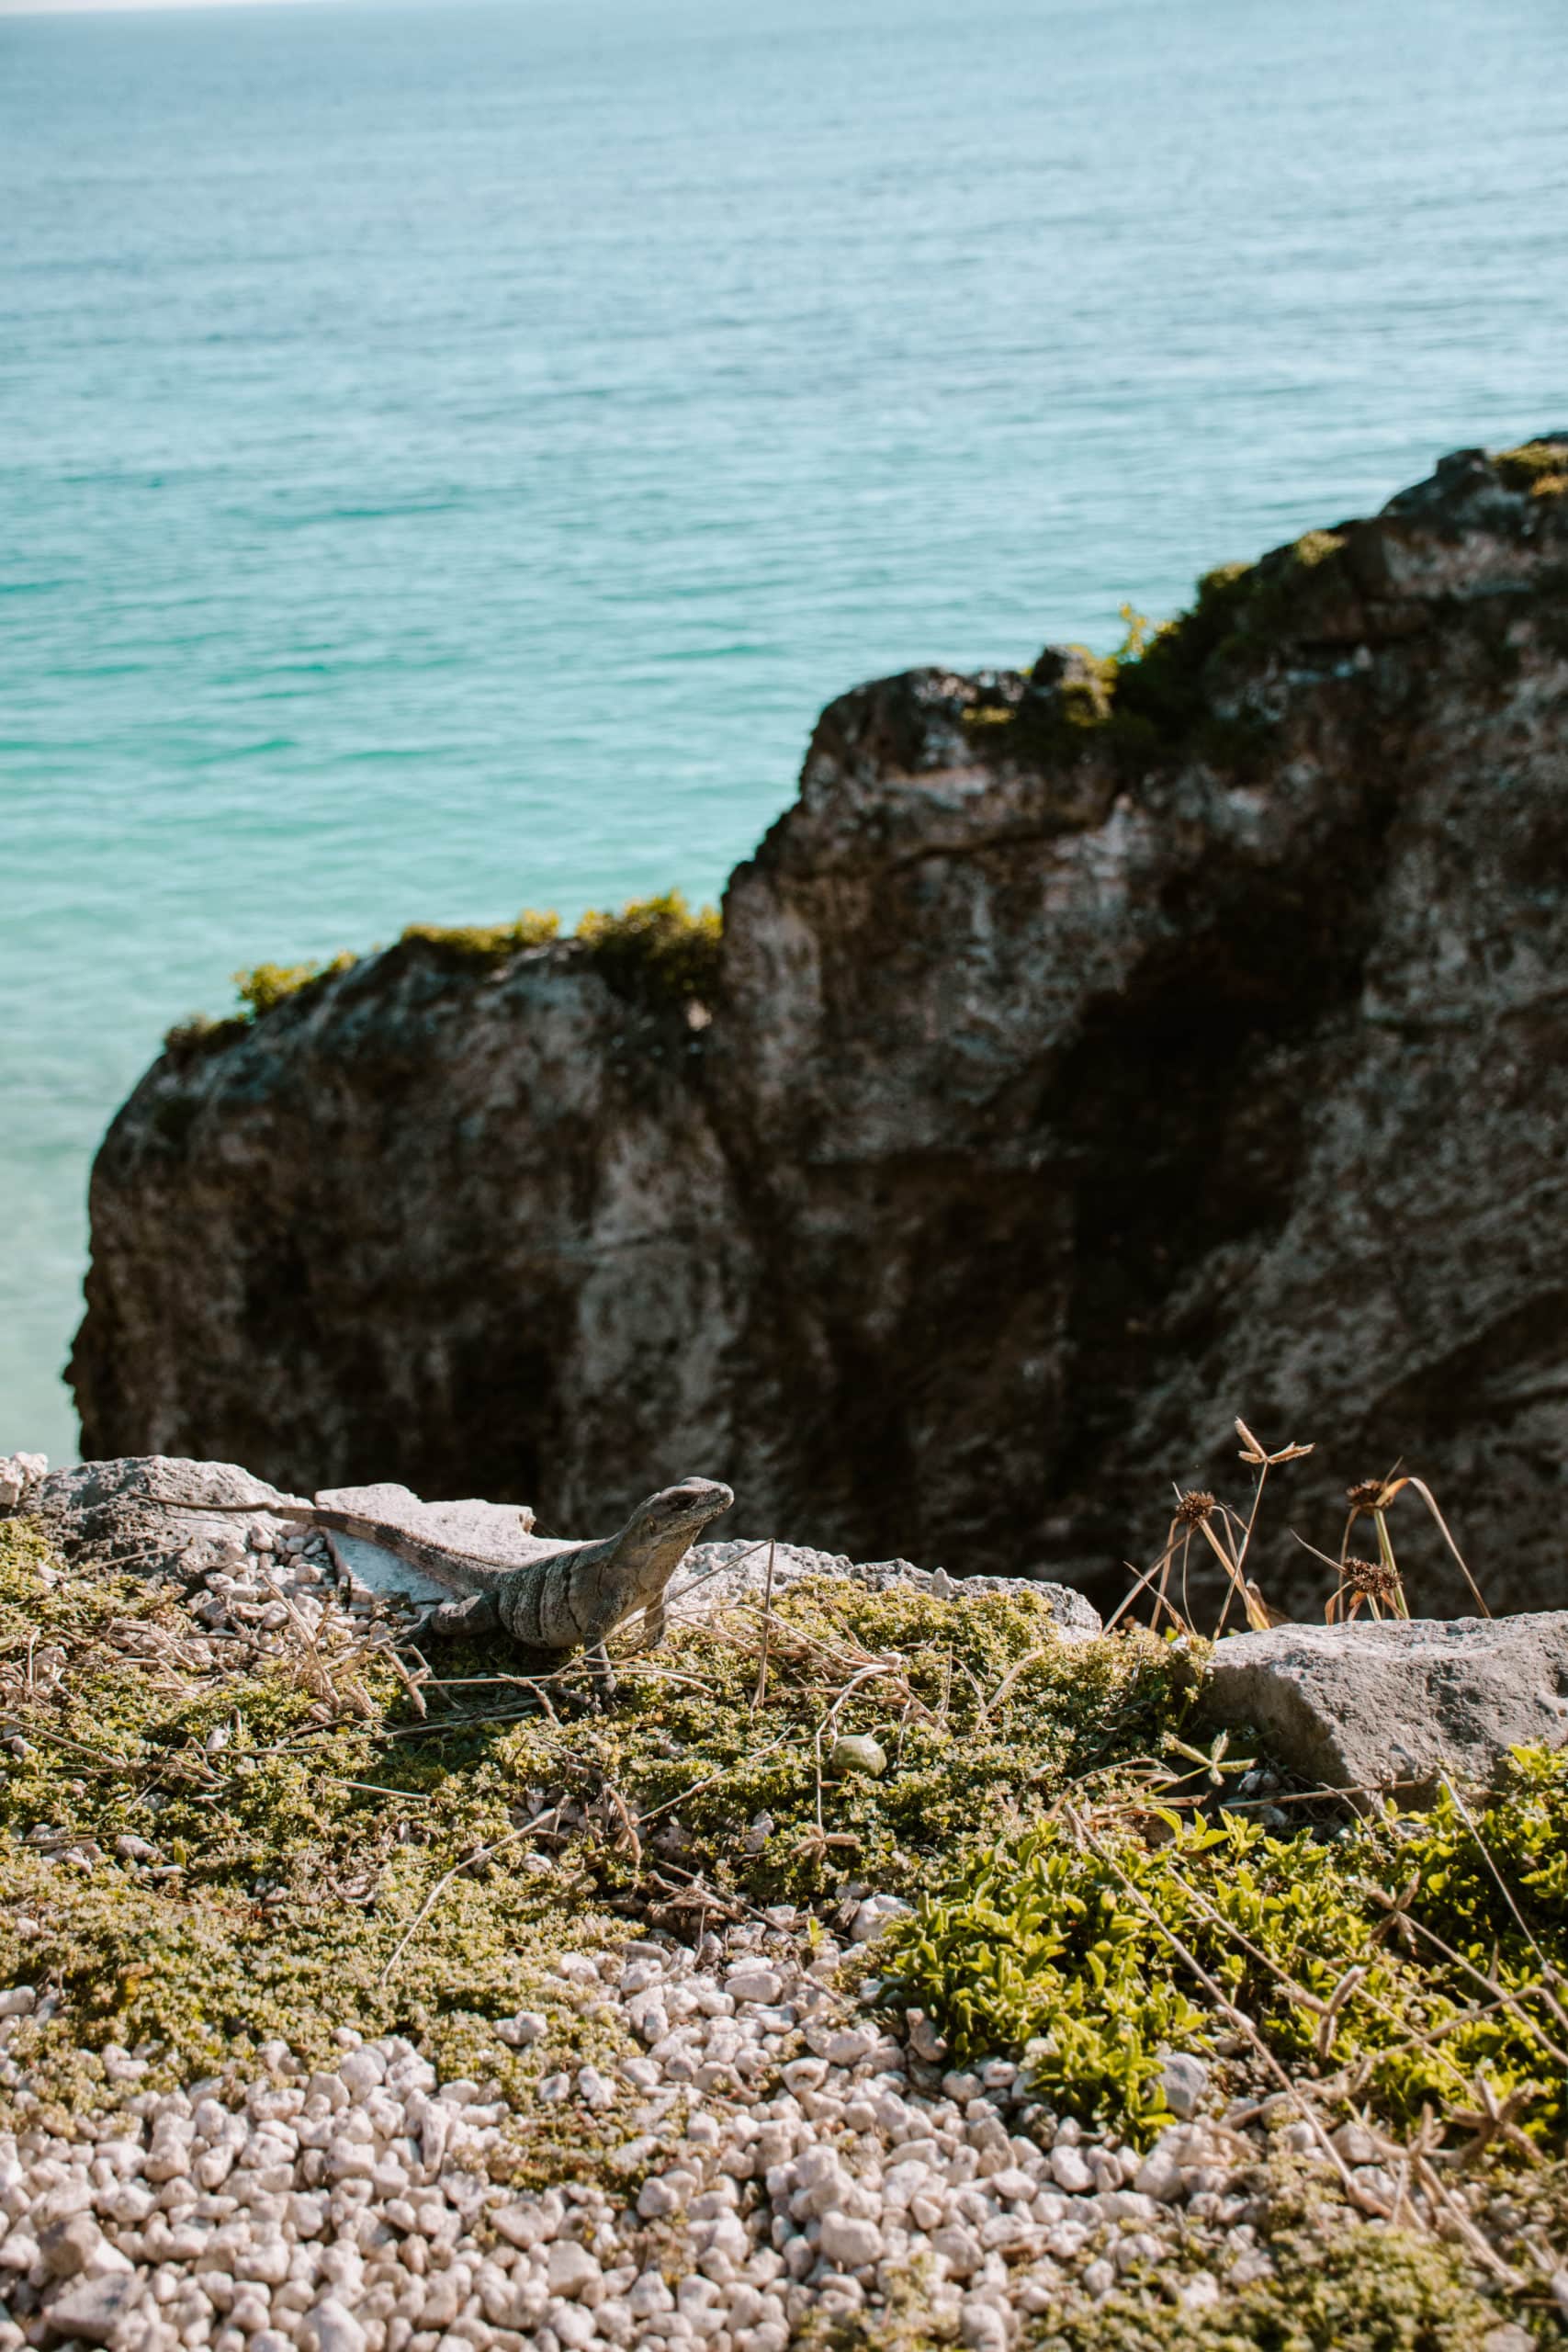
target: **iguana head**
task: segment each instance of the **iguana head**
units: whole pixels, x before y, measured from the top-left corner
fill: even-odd
[[[637,1562],[638,1588],[660,1591],[704,1526],[731,1507],[735,1495],[724,1483],[693,1477],[651,1495],[632,1512],[616,1543],[617,1556]]]

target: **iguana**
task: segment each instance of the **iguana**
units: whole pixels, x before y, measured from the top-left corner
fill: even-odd
[[[155,1496],[148,1498],[171,1509],[265,1516],[373,1544],[465,1598],[436,1605],[422,1622],[422,1630],[442,1634],[502,1629],[530,1648],[566,1653],[584,1646],[604,1696],[612,1696],[616,1686],[604,1644],[611,1632],[639,1611],[643,1613],[645,1646],[657,1645],[665,1630],[665,1592],[671,1576],[704,1527],[731,1506],[734,1492],[723,1483],[691,1477],[646,1498],[615,1535],[594,1541],[551,1540],[525,1534],[518,1539],[521,1556],[503,1559],[447,1545],[397,1525],[333,1507],[257,1498],[248,1503],[204,1504]]]

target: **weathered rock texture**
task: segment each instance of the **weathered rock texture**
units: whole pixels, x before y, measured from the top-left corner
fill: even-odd
[[[1256,1726],[1275,1754],[1310,1782],[1430,1801],[1446,1777],[1461,1785],[1495,1783],[1513,1746],[1568,1744],[1568,1612],[1551,1611],[1497,1620],[1415,1621],[1287,1627],[1225,1639],[1217,1645],[1204,1682],[1203,1703],[1213,1722]]]
[[[1096,1581],[1155,1542],[1167,1478],[1234,1488],[1233,1412],[1271,1442],[1319,1441],[1286,1498],[1315,1502],[1400,1457],[1427,1475],[1483,1565],[1492,1601],[1568,1599],[1562,1533],[1568,1410],[1562,1235],[1568,1127],[1568,443],[1496,460],[1466,451],[1383,511],[1207,584],[1193,615],[1119,679],[1081,655],[1046,655],[1032,676],[919,672],[845,695],[820,720],[796,802],[730,883],[713,1017],[649,999],[570,943],[480,965],[436,941],[407,942],[289,1000],[238,1036],[166,1055],[117,1118],[95,1170],[89,1307],[73,1364],[88,1451],[228,1453],[295,1487],[397,1475],[425,1493],[482,1490],[538,1504],[542,1525],[611,1523],[638,1494],[694,1470],[734,1484],[747,1521],[840,1551]],[[1461,1591],[1412,1536],[1416,1607],[1452,1607]],[[1259,1559],[1266,1585],[1303,1553]]]
[[[249,1535],[259,1526],[272,1538],[300,1537],[298,1526],[269,1512],[268,1505],[294,1500],[234,1464],[155,1456],[87,1461],[49,1473],[41,1456],[0,1458],[0,1520],[18,1510],[38,1520],[70,1568],[91,1563],[137,1576],[186,1581],[243,1560]],[[958,1582],[900,1559],[862,1563],[784,1542],[726,1540],[693,1545],[668,1590],[669,1612],[677,1623],[702,1623],[736,1606],[757,1606],[807,1578],[837,1577],[875,1591],[906,1583],[962,1606],[976,1591],[1018,1589],[1047,1603],[1064,1639],[1087,1640],[1100,1633],[1100,1616],[1077,1590],[1039,1580],[980,1577]],[[408,1530],[432,1542],[520,1563],[529,1555],[529,1512],[476,1498],[429,1503],[401,1485],[385,1483],[319,1492],[312,1499]],[[452,1592],[378,1544],[339,1532],[330,1539],[333,1558],[358,1596],[400,1596],[418,1604],[449,1601]],[[247,1517],[226,1507],[254,1505]]]

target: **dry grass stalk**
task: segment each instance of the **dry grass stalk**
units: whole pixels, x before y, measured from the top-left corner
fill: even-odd
[[[1110,1632],[1143,1596],[1149,1596],[1148,1629],[1157,1632],[1166,1619],[1179,1636],[1196,1632],[1188,1591],[1191,1544],[1201,1536],[1224,1577],[1224,1599],[1211,1638],[1220,1639],[1237,1603],[1250,1631],[1262,1632],[1291,1621],[1270,1605],[1247,1566],[1269,1471],[1312,1454],[1314,1446],[1293,1442],[1270,1452],[1239,1417],[1234,1424],[1242,1442],[1239,1458],[1256,1472],[1253,1494],[1245,1517],[1206,1489],[1179,1490],[1163,1549],[1152,1564],[1141,1572],[1128,1567],[1135,1581],[1105,1623]],[[1388,1527],[1387,1510],[1407,1487],[1424,1501],[1480,1612],[1491,1614],[1430,1489],[1421,1478],[1394,1471],[1383,1478],[1363,1480],[1348,1489],[1348,1512],[1337,1556],[1330,1556],[1297,1535],[1296,1539],[1336,1577],[1336,1588],[1325,1609],[1326,1623],[1349,1623],[1359,1615],[1407,1619],[1411,1611]],[[1373,1561],[1350,1555],[1350,1534],[1360,1518],[1371,1519],[1376,1534],[1378,1557]],[[1181,1606],[1171,1598],[1170,1585],[1179,1566]]]
[[[441,1895],[455,1880],[480,1861],[488,1860],[505,1847],[531,1831],[535,1825],[529,1824],[510,1831],[491,1844],[464,1857],[440,1879],[430,1892],[379,1973],[378,1983],[386,1983],[418,1930],[434,1909]]]

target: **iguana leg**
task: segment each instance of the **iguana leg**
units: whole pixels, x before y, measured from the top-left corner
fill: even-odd
[[[496,1596],[493,1592],[486,1591],[434,1606],[421,1621],[418,1631],[441,1638],[501,1630],[501,1622]]]
[[[644,1611],[642,1646],[646,1649],[656,1647],[662,1642],[667,1627],[667,1611],[664,1596],[660,1595],[657,1600],[647,1607]]]
[[[586,1661],[594,1678],[596,1702],[601,1705],[608,1705],[615,1698],[618,1686],[604,1643],[600,1643],[587,1649],[585,1654]]]

